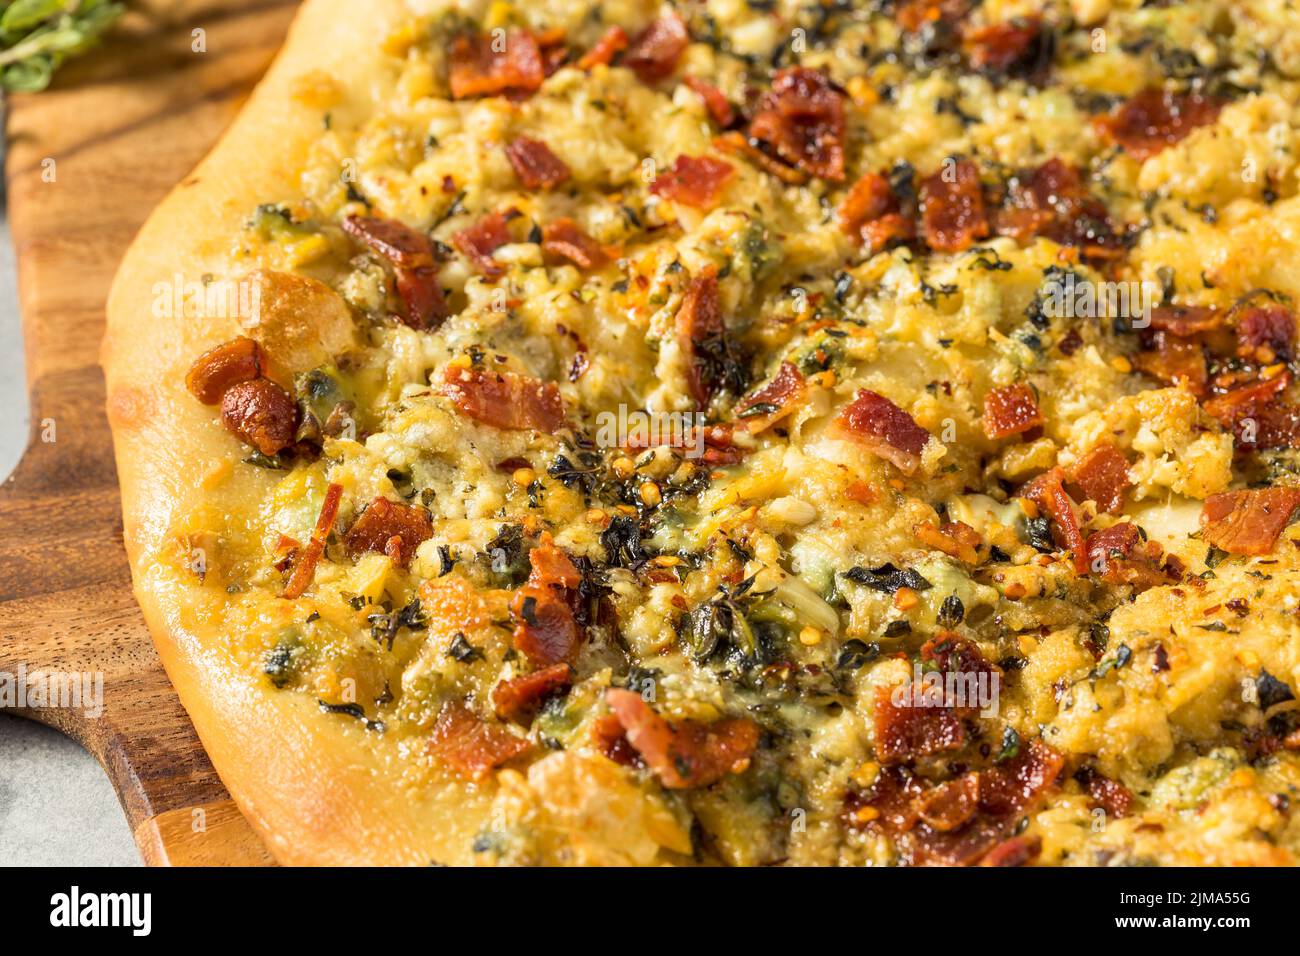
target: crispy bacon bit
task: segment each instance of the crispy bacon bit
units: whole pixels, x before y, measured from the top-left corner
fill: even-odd
[[[1120,147],[1140,163],[1182,140],[1197,128],[1215,122],[1223,104],[1221,100],[1198,93],[1175,93],[1156,88],[1147,88],[1131,98],[1110,115],[1098,118],[1094,121],[1104,136]]]
[[[1150,349],[1133,355],[1133,364],[1140,371],[1165,384],[1184,387],[1199,397],[1206,393],[1209,376],[1203,348],[1199,343],[1176,337],[1176,332],[1157,331],[1149,337]]]
[[[979,867],[1017,867],[1026,865],[1038,857],[1042,848],[1042,837],[1036,836],[1014,836],[999,843],[981,858]]]
[[[1087,558],[1084,538],[1079,523],[1075,505],[1063,486],[1064,472],[1058,467],[1044,473],[1024,487],[1020,492],[1022,496],[1032,501],[1051,519],[1052,529],[1057,546],[1072,552],[1076,571],[1081,575],[1087,573]]]
[[[1238,387],[1204,402],[1205,411],[1233,432],[1239,449],[1247,451],[1295,447],[1300,439],[1300,409],[1279,399],[1291,382],[1290,372],[1284,372],[1274,377]]]
[[[226,428],[242,441],[269,457],[294,443],[298,421],[298,409],[293,397],[284,389],[264,377],[238,383],[226,389],[221,399],[221,419]]]
[[[348,216],[343,223],[344,231],[390,261],[394,268],[397,291],[405,306],[404,324],[419,330],[427,330],[442,322],[449,314],[437,276],[437,257],[430,237],[395,220],[374,217]]]
[[[989,224],[985,210],[982,187],[977,168],[970,160],[963,159],[954,163],[946,161],[943,168],[921,182],[920,189],[921,214],[925,239],[932,249],[945,252],[956,252],[969,248],[976,239],[989,235]]]
[[[960,749],[966,743],[966,733],[961,720],[951,707],[929,706],[923,698],[923,689],[915,684],[901,692],[911,697],[899,703],[894,702],[895,688],[881,687],[877,689],[874,717],[876,755],[881,764],[890,765],[933,754]]]
[[[631,41],[621,63],[635,72],[643,83],[654,84],[670,76],[675,71],[679,58],[690,42],[687,26],[680,16],[674,11],[654,21]]]
[[[564,27],[553,27],[543,31],[535,36],[542,57],[545,77],[550,77],[567,61],[569,54],[566,42],[567,36]]]
[[[565,416],[564,402],[557,385],[509,372],[492,372],[450,365],[444,371],[444,392],[463,414],[487,425],[508,430],[533,430],[546,433],[553,432],[563,424]]]
[[[659,715],[637,694],[631,691],[615,688],[607,691],[604,699],[625,730],[628,741],[667,789],[685,789],[709,786],[730,773],[744,772],[759,741],[759,726],[747,718],[729,718],[706,724],[689,720],[671,724]]]
[[[492,257],[492,252],[512,241],[507,226],[508,220],[505,213],[496,210],[468,228],[454,233],[452,237],[453,244],[467,257],[483,275],[495,279],[505,273],[502,268]]]
[[[550,189],[568,180],[572,176],[569,167],[551,151],[544,142],[524,136],[518,136],[505,147],[506,155],[517,176],[525,187],[531,189]]]
[[[693,279],[687,289],[675,318],[675,330],[681,348],[689,357],[687,375],[691,394],[698,408],[706,407],[719,383],[715,368],[708,355],[708,343],[721,340],[725,335],[725,324],[721,312],[716,273],[708,272]]]
[[[913,33],[917,32],[927,25],[936,25],[942,22],[955,23],[965,18],[970,10],[970,0],[904,0],[896,8],[894,16],[896,22],[906,31]]]
[[[368,552],[386,553],[400,568],[407,566],[421,543],[433,535],[432,522],[427,512],[422,508],[391,501],[378,496],[355,521],[344,536],[344,543],[349,555],[354,558]]]
[[[967,31],[962,38],[962,45],[972,69],[997,73],[1033,72],[1043,54],[1043,26],[1040,17],[1030,16]]]
[[[737,404],[736,417],[743,420],[749,432],[756,433],[768,428],[794,413],[806,393],[806,383],[803,375],[793,363],[783,362],[774,377],[761,388]]]
[[[972,772],[963,775],[955,780],[938,785],[917,799],[915,805],[917,815],[920,820],[934,829],[943,832],[954,830],[968,822],[978,811],[980,776]]]
[[[528,751],[532,746],[526,739],[518,737],[503,727],[485,722],[461,703],[447,703],[440,712],[432,732],[429,751],[444,761],[460,775],[476,781],[484,779],[490,771]]]
[[[1036,169],[1016,175],[1011,179],[1007,205],[995,215],[995,232],[1010,236],[1022,243],[1035,236],[1042,236],[1060,244],[1080,248],[1085,259],[1103,261],[1117,258],[1124,250],[1104,204],[1089,194],[1078,169],[1055,157]]]
[[[1140,591],[1168,582],[1158,567],[1163,551],[1155,542],[1144,542],[1138,527],[1130,522],[1122,522],[1088,536],[1086,547],[1089,565],[1093,572],[1109,583],[1117,585],[1128,584]]]
[[[1074,777],[1089,795],[1091,806],[1102,808],[1111,818],[1123,818],[1130,814],[1136,799],[1133,793],[1121,783],[1111,780],[1091,767],[1084,767],[1075,773]]]
[[[1266,555],[1272,551],[1279,536],[1300,504],[1300,488],[1286,487],[1230,491],[1210,496],[1204,502],[1202,514],[1202,541],[1233,554],[1252,556]]]
[[[714,138],[713,145],[720,150],[743,158],[764,171],[791,185],[800,185],[806,183],[809,177],[803,170],[791,167],[765,152],[760,146],[758,140],[746,138],[740,131],[731,131]]]
[[[571,686],[573,678],[572,671],[567,663],[559,663],[534,672],[499,682],[491,694],[496,713],[501,719],[518,723],[525,726],[529,725],[547,699]]]
[[[1196,335],[1216,330],[1223,325],[1225,315],[1212,307],[1200,306],[1160,305],[1154,308],[1151,313],[1151,328],[1161,332],[1166,332],[1180,338],[1189,338]]]
[[[892,242],[914,238],[915,228],[913,221],[901,212],[899,201],[887,179],[879,174],[867,172],[851,188],[837,210],[837,216],[842,232],[862,242],[870,254],[885,248]]]
[[[842,434],[864,446],[870,452],[891,462],[905,474],[911,475],[920,464],[920,456],[932,436],[915,422],[909,414],[888,399],[871,390],[861,389],[835,420],[836,429]]]
[[[734,167],[727,162],[709,157],[694,157],[679,155],[670,169],[658,173],[650,186],[650,192],[654,195],[697,208],[706,209],[715,205],[723,187],[734,175]]]
[[[1037,395],[1031,386],[1026,383],[1016,383],[1011,385],[996,387],[988,391],[984,398],[982,423],[986,437],[997,440],[1029,431],[1042,425],[1045,420],[1037,404]]]
[[[227,389],[236,384],[263,377],[267,366],[267,358],[260,345],[253,339],[242,336],[203,353],[192,365],[186,377],[186,388],[204,405],[214,405],[220,402]]]
[[[1119,512],[1123,504],[1124,492],[1132,483],[1129,477],[1129,462],[1122,452],[1112,444],[1106,443],[1096,447],[1075,464],[1070,479],[1082,490],[1082,500],[1093,500],[1102,511],[1113,514]]]
[[[548,533],[529,554],[531,570],[528,582],[516,594],[510,608],[516,623],[513,638],[514,645],[534,666],[543,667],[572,661],[581,643],[582,633],[574,613],[573,604],[581,578],[579,571],[566,554],[553,543]]]
[[[1238,356],[1266,365],[1281,361],[1289,361],[1293,356],[1292,349],[1296,334],[1296,324],[1294,315],[1290,309],[1277,305],[1250,307],[1245,309],[1237,320]]]
[[[826,77],[818,71],[803,67],[781,69],[774,75],[772,89],[761,98],[750,126],[750,135],[770,147],[781,160],[814,176],[837,182],[844,180],[845,115],[842,95]]]
[[[699,78],[691,76],[684,79],[684,83],[703,100],[706,109],[710,116],[717,125],[724,129],[728,128],[735,122],[736,114],[734,109],[721,90]]]
[[[316,566],[324,551],[325,544],[337,518],[343,490],[342,485],[331,484],[327,486],[322,506],[310,540],[296,560],[293,572],[282,594],[283,598],[292,600],[301,596],[313,580]]]
[[[567,259],[583,269],[591,269],[604,264],[607,260],[607,255],[598,242],[583,231],[572,219],[560,218],[544,225],[542,232],[542,247],[544,254]]]
[[[606,714],[595,719],[591,725],[591,738],[596,749],[609,759],[621,765],[644,768],[644,762],[628,740],[622,724],[614,714]]]
[[[578,68],[588,72],[598,65],[607,65],[611,63],[616,55],[627,48],[629,39],[625,31],[620,26],[611,26],[602,36],[592,48],[577,61]]]
[[[963,522],[957,521],[945,523],[937,527],[929,522],[923,522],[916,527],[915,532],[918,539],[921,543],[954,557],[966,564],[977,564],[979,557],[979,548],[984,542],[978,531]]]
[[[535,36],[527,31],[513,31],[504,35],[494,34],[462,35],[455,40],[450,57],[450,88],[453,99],[503,95],[513,97],[527,96],[539,89],[546,76],[544,63],[540,47]]]

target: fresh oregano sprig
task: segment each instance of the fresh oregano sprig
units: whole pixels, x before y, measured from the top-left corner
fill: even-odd
[[[0,90],[29,92],[42,90],[48,85],[54,72],[67,57],[78,54],[95,43],[121,15],[125,5],[111,0],[0,0]]]

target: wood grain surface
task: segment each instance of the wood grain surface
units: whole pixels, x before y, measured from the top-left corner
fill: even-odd
[[[272,861],[223,788],[165,674],[132,596],[122,536],[118,491],[98,360],[105,297],[122,254],[151,209],[209,150],[275,54],[297,4],[288,0],[151,0],[136,4],[109,41],[85,59],[68,65],[48,92],[11,99],[7,119],[9,150],[5,169],[18,267],[32,423],[29,449],[0,492],[0,671],[35,670],[103,673],[105,709],[96,720],[66,708],[19,711],[75,737],[97,757],[114,783],[146,863],[258,865]]]

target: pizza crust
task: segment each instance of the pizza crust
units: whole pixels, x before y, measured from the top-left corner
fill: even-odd
[[[395,754],[363,737],[364,731],[321,714],[308,697],[279,694],[233,667],[221,651],[223,636],[201,624],[202,595],[182,592],[155,573],[154,556],[166,548],[176,519],[209,501],[197,477],[218,470],[230,459],[229,436],[185,390],[184,374],[194,356],[241,333],[240,318],[156,317],[155,300],[177,277],[232,276],[227,247],[254,206],[295,192],[308,150],[320,133],[320,112],[294,101],[294,81],[308,72],[330,74],[343,90],[335,113],[365,115],[395,79],[381,57],[381,40],[413,13],[400,0],[372,0],[363,17],[345,0],[307,0],[292,27],[284,48],[233,125],[206,159],[153,212],[125,256],[110,293],[102,355],[122,498],[125,540],[137,596],[161,659],[223,783],[279,863],[293,865],[464,863],[452,851],[467,853],[490,797],[450,779],[414,790],[402,785]],[[311,352],[297,327],[293,341]]]

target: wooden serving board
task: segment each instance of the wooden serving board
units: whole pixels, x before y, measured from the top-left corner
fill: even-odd
[[[275,55],[297,5],[293,0],[145,0],[136,4],[101,48],[62,70],[50,91],[10,99],[7,121],[9,149],[5,170],[18,267],[32,427],[26,454],[0,496],[0,671],[102,672],[105,708],[97,720],[69,710],[39,709],[19,712],[73,736],[98,758],[113,782],[146,863],[164,865],[261,865],[273,862],[220,782],[159,662],[131,591],[98,353],[109,284],[127,246],[152,208],[209,150]]]

